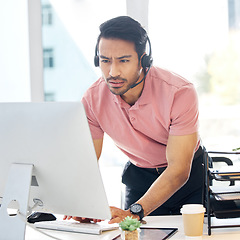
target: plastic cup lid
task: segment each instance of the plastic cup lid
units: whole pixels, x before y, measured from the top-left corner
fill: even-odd
[[[182,214],[189,214],[200,213],[204,213],[206,209],[204,208],[202,204],[186,204],[182,206],[181,211]]]

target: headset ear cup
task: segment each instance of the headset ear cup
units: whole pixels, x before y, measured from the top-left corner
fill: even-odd
[[[144,70],[145,69],[151,67],[153,59],[152,61],[152,57],[146,54],[142,56],[141,60],[141,64]]]
[[[96,55],[94,58],[94,63],[95,67],[99,67],[99,56]]]

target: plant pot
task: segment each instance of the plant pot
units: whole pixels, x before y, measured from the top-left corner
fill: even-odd
[[[139,235],[140,229],[137,229],[133,231],[122,230],[121,228],[121,239],[124,240],[139,240]]]

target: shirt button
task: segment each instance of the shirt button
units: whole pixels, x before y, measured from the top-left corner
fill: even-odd
[[[134,121],[135,119],[135,117],[131,117],[131,121]]]

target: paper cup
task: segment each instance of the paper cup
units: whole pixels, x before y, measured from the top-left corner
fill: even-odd
[[[198,239],[202,239],[203,227],[204,216],[205,208],[200,204],[187,204],[182,206],[181,212],[183,217],[184,232],[187,240],[188,239],[193,239],[197,240]]]

